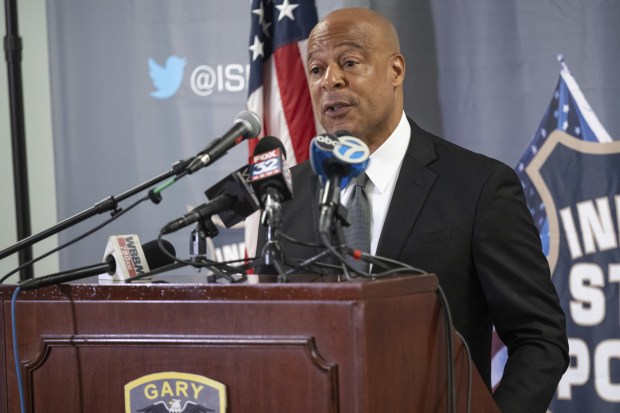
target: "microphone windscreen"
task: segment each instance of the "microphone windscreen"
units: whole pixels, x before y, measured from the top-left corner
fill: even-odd
[[[287,154],[284,146],[281,140],[274,136],[266,136],[261,138],[256,146],[254,150],[253,155],[254,156],[271,151],[271,150],[279,148],[284,158],[287,159]]]
[[[262,126],[261,121],[257,114],[253,112],[249,111],[242,111],[237,115],[235,122],[241,122],[245,124],[248,130],[247,135],[248,138],[254,138],[258,136],[262,130]]]
[[[157,240],[153,240],[146,243],[142,246],[143,251],[150,270],[156,269],[173,263],[174,259],[166,254],[161,250]],[[162,243],[166,251],[172,256],[176,256],[176,252],[174,247],[169,241],[162,239]]]
[[[347,131],[338,131],[342,136],[337,136],[326,134],[319,135],[312,139],[310,146],[310,159],[312,168],[316,175],[318,175],[323,186],[331,177],[338,176],[340,179],[340,188],[344,188],[348,184],[350,180],[358,175],[367,168],[370,160],[369,158],[370,152],[368,147],[364,142],[357,138],[347,135]]]

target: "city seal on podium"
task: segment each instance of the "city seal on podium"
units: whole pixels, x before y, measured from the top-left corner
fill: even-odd
[[[212,413],[225,413],[227,404],[225,385],[209,378],[195,374],[176,372],[161,372],[143,376],[125,384],[125,413]]]

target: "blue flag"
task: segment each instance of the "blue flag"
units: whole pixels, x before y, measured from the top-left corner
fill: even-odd
[[[620,305],[619,297],[620,275],[620,142],[612,140],[590,107],[571,74],[564,64],[550,104],[530,144],[515,168],[521,179],[530,211],[540,232],[544,250],[549,262],[553,281],[566,314],[571,363],[560,383],[549,410],[555,412],[617,412],[620,408]]]
[[[555,130],[561,130],[578,139],[594,142],[612,142],[611,138],[592,110],[576,82],[562,61],[563,67],[551,101],[536,131],[532,140],[518,162],[516,169],[522,183],[530,211],[541,234],[544,252],[548,254],[548,225],[544,205],[536,189],[532,184],[531,180],[525,172],[525,168],[529,164],[549,135]]]

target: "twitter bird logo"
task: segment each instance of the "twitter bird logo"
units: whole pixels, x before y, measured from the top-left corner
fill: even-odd
[[[167,99],[176,93],[180,86],[183,78],[184,68],[186,64],[186,60],[177,56],[171,55],[166,61],[165,66],[161,66],[154,60],[150,57],[148,62],[149,66],[149,74],[156,90],[150,93],[150,95],[158,99]]]

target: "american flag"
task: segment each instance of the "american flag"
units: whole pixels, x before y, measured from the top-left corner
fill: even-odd
[[[251,8],[251,30],[249,42],[250,74],[248,100],[248,109],[258,114],[263,122],[262,136],[276,136],[282,141],[287,153],[287,163],[289,167],[306,160],[311,139],[316,135],[316,127],[306,78],[305,61],[306,48],[308,35],[317,22],[317,14],[314,0],[253,0]],[[246,232],[245,237],[248,256],[253,256],[255,251],[258,219],[256,214],[246,221]],[[253,139],[249,143],[249,154],[253,153],[257,140]]]
[[[564,61],[562,56],[557,56],[562,68],[550,103],[531,141],[519,160],[515,169],[521,181],[529,209],[540,234],[544,253],[548,256],[549,248],[549,232],[547,217],[544,204],[537,190],[526,172],[527,167],[551,133],[555,130],[561,130],[578,139],[594,142],[612,142],[611,138],[590,106]],[[507,357],[505,347],[494,333],[493,346],[492,382],[494,388],[498,384]]]

